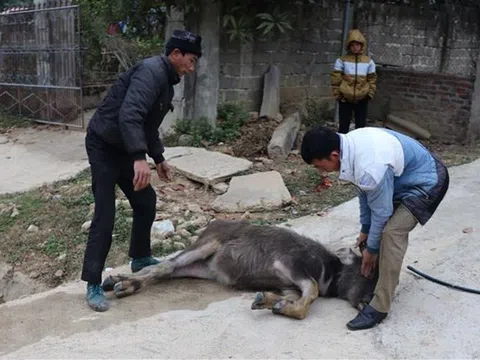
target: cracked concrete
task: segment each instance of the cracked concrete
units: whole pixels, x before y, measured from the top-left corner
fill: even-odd
[[[0,166],[2,170],[0,174],[0,194],[26,191],[50,182],[71,178],[88,167],[88,161],[84,143],[85,133],[81,131],[71,131],[58,128],[50,129],[26,128],[28,129],[16,129],[7,136],[8,142],[0,142]]]
[[[130,298],[112,299],[111,309],[105,313],[94,313],[87,308],[84,301],[84,283],[77,282],[43,293],[0,305],[0,328],[7,329],[0,338],[0,357],[11,359],[22,358],[142,358],[146,357],[169,358],[385,358],[474,358],[480,356],[479,296],[450,289],[412,275],[405,267],[410,264],[431,275],[460,285],[479,288],[478,277],[480,273],[479,230],[463,234],[463,229],[477,225],[480,211],[480,161],[451,169],[451,187],[437,213],[425,227],[417,227],[412,234],[398,289],[391,312],[383,324],[373,329],[360,332],[349,332],[344,324],[357,314],[346,302],[335,299],[318,299],[313,305],[307,318],[301,322],[276,316],[267,311],[251,311],[250,307],[254,294],[233,291],[207,281],[193,280],[178,280],[152,286]],[[289,222],[291,227],[316,239],[335,247],[353,244],[358,230],[358,205],[355,199],[331,210],[324,217],[310,216]]]

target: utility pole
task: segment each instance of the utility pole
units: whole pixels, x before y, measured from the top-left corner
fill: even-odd
[[[345,44],[347,38],[350,25],[351,11],[351,0],[346,0],[346,2],[344,12],[344,17],[343,28],[341,46],[340,52],[340,56],[342,56],[346,53]],[[335,123],[339,124],[339,108],[338,101],[335,100],[335,118],[334,116]]]

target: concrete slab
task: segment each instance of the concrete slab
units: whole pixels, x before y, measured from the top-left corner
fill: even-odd
[[[25,191],[54,181],[68,179],[89,166],[84,143],[85,135],[84,131],[71,131],[60,129],[41,129],[30,128],[16,130],[8,135],[9,141],[0,145],[0,181],[0,194]]]
[[[212,209],[219,212],[228,212],[232,213],[249,211],[253,212],[258,211],[266,211],[280,208],[291,201],[291,196],[279,172],[275,171],[271,171],[242,176],[233,177],[229,185],[228,191],[224,194],[217,197],[212,204]]]
[[[203,150],[203,151],[194,152],[190,155],[181,156],[173,158],[169,161],[170,165],[175,168],[178,172],[191,179],[208,185],[212,185],[226,180],[239,173],[248,170],[252,164],[249,160],[234,157],[221,153]]]
[[[405,269],[408,264],[439,278],[464,286],[477,287],[480,268],[478,217],[480,210],[480,160],[470,164],[451,169],[451,187],[434,217],[425,227],[417,227],[412,233],[392,311],[384,322],[374,329],[358,332],[349,332],[344,324],[357,314],[346,302],[335,299],[318,299],[313,305],[307,318],[301,322],[276,316],[267,311],[251,311],[250,306],[255,294],[235,292],[211,282],[196,280],[167,281],[150,287],[132,297],[121,299],[112,298],[110,311],[104,313],[94,313],[87,308],[84,301],[85,283],[77,282],[42,294],[0,305],[0,328],[7,329],[0,338],[0,357],[5,359],[96,358],[240,358],[258,359],[271,358],[422,358],[480,358],[478,296],[450,289],[413,276]],[[289,222],[295,230],[309,235],[332,246],[352,245],[358,232],[358,203],[355,199],[332,210],[322,217],[312,216]],[[463,233],[463,229],[473,227],[473,232]]]
[[[203,153],[207,151],[206,150],[202,148],[177,146],[179,147],[165,147],[164,158],[168,161],[179,157],[191,155],[199,153]]]
[[[267,149],[269,158],[272,159],[286,159],[292,149],[296,139],[301,126],[301,121],[300,117],[299,112],[295,112],[284,120],[275,130],[270,141]]]
[[[199,152],[206,151],[205,149],[201,148],[189,147],[179,146],[177,147],[165,147],[165,150],[163,154],[166,161],[170,162],[172,159],[180,157],[185,156],[191,155]],[[150,157],[147,155],[146,157],[148,162],[152,164],[154,164],[154,160]]]
[[[22,297],[49,290],[47,286],[15,270],[12,266],[0,261],[0,303],[4,301],[7,302]]]

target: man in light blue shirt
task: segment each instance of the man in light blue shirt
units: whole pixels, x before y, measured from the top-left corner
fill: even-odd
[[[362,275],[369,277],[375,269],[378,260],[379,277],[372,301],[346,326],[351,330],[369,329],[379,323],[387,316],[398,281],[403,260],[408,244],[408,236],[418,223],[424,225],[431,217],[444,197],[449,185],[449,174],[445,165],[416,140],[395,131],[379,128],[361,128],[346,134],[340,134],[328,128],[318,127],[307,132],[303,139],[301,153],[305,162],[325,172],[339,171],[339,178],[354,184],[358,190],[361,230],[356,244],[362,249]]]

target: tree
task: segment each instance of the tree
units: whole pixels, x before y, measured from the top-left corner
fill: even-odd
[[[33,0],[0,0],[0,9],[8,8],[13,7],[25,6],[29,6],[33,5]]]

